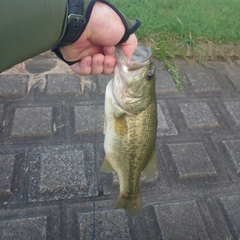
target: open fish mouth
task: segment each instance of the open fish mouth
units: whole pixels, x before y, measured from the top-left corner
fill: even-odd
[[[127,67],[128,71],[131,71],[136,70],[145,66],[150,63],[150,59],[152,55],[152,53],[151,48],[146,47],[142,46],[138,46],[133,54],[131,59],[128,59],[122,50],[121,47],[117,47],[116,55],[119,60],[120,63]]]

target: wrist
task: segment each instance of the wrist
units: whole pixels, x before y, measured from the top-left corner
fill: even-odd
[[[90,18],[91,12],[96,0],[89,1],[79,0],[68,0],[68,12],[67,25],[64,36],[63,37],[60,41],[54,48],[58,48],[64,46],[69,45],[75,42],[81,35],[85,29],[87,25]]]

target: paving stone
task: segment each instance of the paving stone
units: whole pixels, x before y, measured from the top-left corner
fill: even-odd
[[[86,91],[86,93],[95,92],[96,90],[97,76],[89,75],[85,76],[80,76],[80,81],[81,93],[85,93]]]
[[[33,217],[29,218],[24,218],[20,219],[8,220],[0,221],[0,239],[8,239],[15,240],[13,239],[24,240],[28,239],[41,240],[46,239],[46,217]]]
[[[27,93],[27,88],[28,76],[26,75],[20,75],[16,74],[10,75],[6,75],[2,74],[1,76],[0,74],[0,97],[22,97],[26,95]]]
[[[162,239],[166,239],[177,240],[182,239],[187,240],[200,239],[205,240],[209,239],[205,226],[196,203],[193,199],[190,201],[170,203],[166,203],[155,205],[154,204],[154,208],[159,226],[162,234]]]
[[[2,104],[0,104],[0,121],[2,117],[3,109],[4,105]]]
[[[87,144],[79,145],[71,144],[73,145],[68,145],[37,148],[30,152],[29,157],[31,162],[30,171],[30,201],[35,201],[36,198],[41,201],[45,200],[70,198],[76,196],[93,196],[95,191],[94,187],[94,159],[93,144]]]
[[[100,93],[100,95],[104,96],[106,88],[106,87],[108,83],[113,77],[113,75],[99,75],[98,77],[98,81]]]
[[[153,61],[156,67],[155,70],[156,88],[156,93],[160,95],[163,94],[167,94],[178,93],[178,90],[170,74],[159,60],[155,58],[153,58]]]
[[[52,134],[52,108],[50,107],[29,107],[25,108],[17,108],[15,112],[15,118],[14,116],[13,126],[11,134],[12,137],[22,137],[26,136],[30,137],[37,136],[51,136]]]
[[[226,148],[231,158],[231,160],[238,175],[239,173],[240,175],[240,140],[228,140],[226,141],[222,141]]]
[[[234,239],[240,239],[240,199],[240,195],[231,195],[229,196],[225,196],[220,198],[224,208],[224,212],[226,219],[227,217],[229,227],[234,234]]]
[[[175,166],[176,166],[178,175],[180,180],[195,178],[201,178],[211,176],[217,176],[217,173],[214,167],[208,154],[205,149],[204,145],[201,143],[185,143],[181,144],[168,144],[167,146],[169,147]]]
[[[187,73],[186,75],[189,80],[191,83],[193,88],[196,93],[213,92],[221,92],[221,89],[216,81],[214,76],[210,73],[202,72],[196,72],[195,74],[191,73]]]
[[[234,72],[234,71],[232,72],[228,72],[227,75],[233,85],[238,92],[240,91],[240,79],[239,72]]]
[[[107,83],[112,76],[97,76],[97,84],[94,77],[90,76],[90,80],[81,78],[80,83],[72,79],[65,83],[65,78],[60,81],[52,78],[44,88],[44,92],[32,91],[26,96],[27,81],[36,80],[41,75],[46,79],[46,74],[70,72],[60,65],[48,73],[47,67],[39,70],[40,63],[36,63],[36,73],[42,70],[43,74],[30,74],[26,78],[24,90],[18,90],[25,98],[14,100],[8,98],[15,91],[4,92],[6,99],[1,95],[0,110],[2,135],[0,135],[0,239],[108,239],[239,239],[240,168],[239,163],[240,155],[239,151],[240,147],[239,129],[233,129],[228,125],[239,126],[239,96],[234,89],[240,90],[237,80],[233,88],[222,79],[214,85],[210,76],[207,86],[207,74],[205,80],[190,79],[194,90],[186,91],[187,96],[179,92],[166,69],[158,62],[156,75],[158,99],[157,157],[159,166],[159,177],[149,184],[141,177],[140,182],[142,209],[140,216],[134,217],[130,216],[123,210],[112,210],[119,194],[119,187],[117,175],[100,173],[99,169],[104,158],[103,143],[103,118],[104,112],[103,99]],[[185,63],[181,75],[191,72],[193,77],[199,69],[201,74],[205,68],[191,68]],[[226,75],[225,69],[231,71],[233,66],[221,63],[217,68]],[[223,110],[224,118],[217,114],[221,106],[215,103],[219,100],[226,103]],[[204,100],[198,93],[210,92]],[[221,86],[223,100],[219,99],[219,86]],[[200,130],[206,129],[214,128],[214,132]],[[16,74],[13,70],[5,74]],[[54,107],[59,103],[62,107]],[[226,84],[227,90],[222,87]],[[34,71],[30,66],[29,71]],[[43,138],[37,136],[48,136]],[[5,87],[10,88],[11,84]]]
[[[31,73],[41,73],[49,71],[54,68],[56,67],[57,63],[58,62],[54,59],[47,56],[38,55],[32,59],[26,61],[25,64],[27,71]]]
[[[95,228],[93,234],[92,222],[93,217],[93,213],[82,213],[78,214],[78,223],[79,227],[80,239],[92,239],[94,233],[96,239],[120,239],[118,240],[127,239],[131,239],[126,214],[124,210],[105,210],[103,211],[95,212]]]
[[[104,119],[104,108],[103,104],[98,106],[76,106],[75,109],[75,134],[92,134],[96,132],[98,132],[103,133]]]
[[[0,167],[0,197],[1,195],[1,194],[5,194],[10,193],[11,184],[13,172],[13,168],[15,157],[13,154],[8,154],[10,155],[0,155]]]
[[[33,239],[40,240],[48,239],[59,240],[60,238],[60,214],[59,207],[55,206],[51,206],[33,207],[28,206],[28,207],[0,209],[0,239],[19,240]]]
[[[62,151],[54,153],[43,153],[42,155],[41,182],[40,191],[44,191],[46,189],[50,189],[56,187],[68,187],[74,185],[83,185],[81,186],[87,185],[85,175],[84,177],[85,164],[84,166],[83,151],[76,151],[72,153],[68,151],[62,152]]]
[[[238,102],[224,102],[225,105],[231,116],[235,123],[236,127],[239,127],[240,125],[240,101],[236,101]]]
[[[80,83],[80,77],[75,74],[51,74],[47,75],[47,95],[77,95],[81,94]]]
[[[99,238],[100,235],[105,236],[114,232],[108,228],[113,227],[115,232],[117,232],[116,236],[117,238],[118,233],[124,236],[129,235],[129,229],[130,227],[128,222],[129,216],[124,209],[113,209],[115,203],[115,199],[111,200],[105,198],[101,200],[96,198],[90,198],[86,201],[67,202],[65,206],[63,205],[66,210],[66,214],[63,220],[66,227],[66,235],[62,238],[71,240],[74,239],[116,239],[114,238]],[[112,222],[116,226],[111,226]],[[90,238],[86,237],[90,235]],[[130,237],[126,239],[131,239]],[[124,231],[126,232],[124,235]]]
[[[157,136],[169,136],[178,135],[178,132],[173,122],[166,105],[165,101],[158,101],[157,104],[158,121],[158,125]]]
[[[166,120],[161,107],[158,103],[157,107],[158,123],[158,130],[162,130],[164,131],[169,130],[169,127]]]
[[[180,103],[179,106],[182,113],[188,129],[192,129],[209,128],[214,128],[221,127],[213,114],[207,103],[203,102],[199,102],[197,103]]]

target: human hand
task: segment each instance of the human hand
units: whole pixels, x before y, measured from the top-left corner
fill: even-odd
[[[80,61],[70,66],[73,72],[82,75],[86,75],[90,74],[94,75],[103,74],[112,74],[114,70],[116,63],[115,51],[115,47],[122,38],[125,32],[125,28],[120,18],[116,12],[106,4],[100,2],[96,2],[93,8],[91,16],[85,30],[77,41],[70,45],[65,46],[60,49],[64,59],[70,62]],[[131,34],[127,41],[121,44],[123,50],[128,58],[132,58],[131,57],[137,46],[137,39],[135,34]]]

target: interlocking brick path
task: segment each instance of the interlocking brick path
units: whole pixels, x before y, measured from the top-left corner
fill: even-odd
[[[35,240],[54,239],[60,240],[69,239],[168,239],[172,240],[201,239],[220,239],[227,240],[240,239],[240,71],[238,62],[207,62],[211,67],[207,68],[193,61],[188,64],[177,58],[180,74],[184,78],[183,91],[178,90],[168,72],[160,61],[154,58],[156,69],[156,86],[158,114],[157,151],[159,174],[158,178],[148,184],[142,177],[140,183],[142,202],[142,211],[139,217],[131,217],[123,210],[115,210],[114,205],[118,197],[119,188],[117,175],[100,173],[100,167],[104,157],[103,142],[104,95],[106,86],[111,76],[94,76],[80,77],[71,72],[69,67],[56,58],[43,54],[16,66],[0,75],[0,239],[31,239]]]

